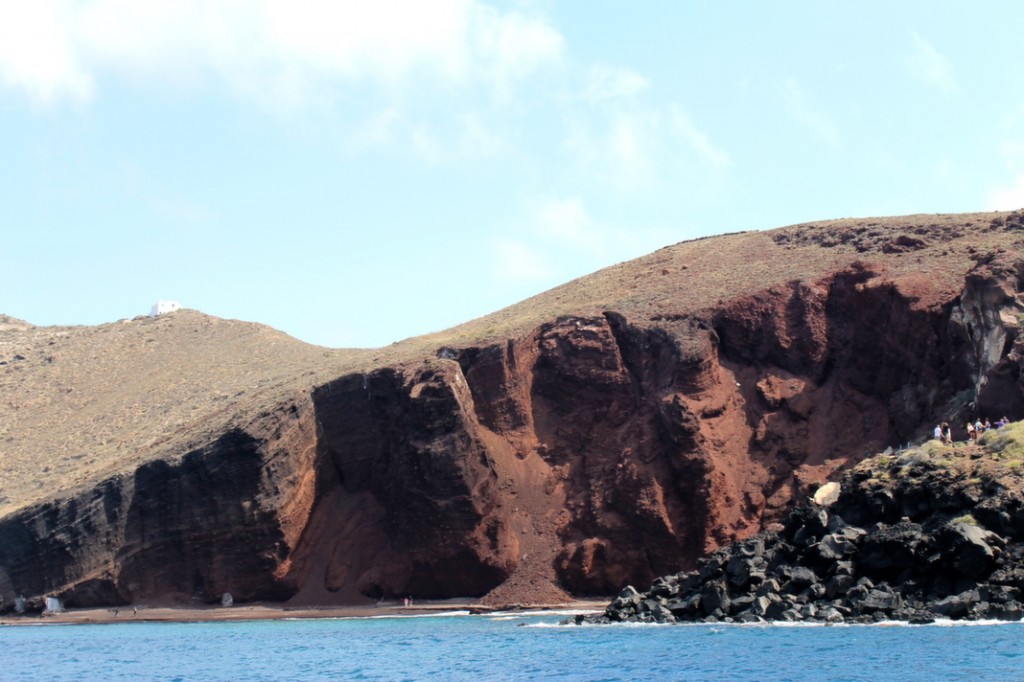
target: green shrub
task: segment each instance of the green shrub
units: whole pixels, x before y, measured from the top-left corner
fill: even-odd
[[[997,459],[1005,462],[1009,466],[1019,467],[1024,460],[1024,421],[1012,423],[1000,429],[993,429],[985,432],[979,440],[979,443],[989,448]]]

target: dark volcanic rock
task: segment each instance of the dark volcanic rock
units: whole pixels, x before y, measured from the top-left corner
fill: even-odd
[[[825,622],[876,622],[887,618],[925,624],[937,617],[956,619],[994,618],[1016,620],[1021,617],[1020,597],[1024,591],[1024,534],[1013,532],[1004,537],[976,523],[972,512],[982,506],[1001,525],[1003,506],[1015,511],[1022,480],[1015,472],[996,480],[988,467],[972,454],[961,454],[951,469],[926,459],[916,463],[913,478],[891,477],[901,460],[885,455],[866,461],[844,476],[840,498],[827,510],[812,506],[794,509],[779,532],[763,534],[704,559],[699,571],[663,578],[658,583],[661,590],[676,588],[674,616],[679,621],[728,616],[741,623],[768,620]],[[890,522],[892,512],[912,489],[917,499],[944,500],[912,521],[905,519]],[[595,620],[644,620],[647,601],[637,593],[635,611],[626,613],[613,604]],[[754,582],[748,577],[761,560],[771,565],[769,578]],[[844,511],[867,527],[849,526],[838,513]],[[724,565],[727,579],[720,577],[717,568]],[[971,467],[982,467],[973,475],[968,475]]]

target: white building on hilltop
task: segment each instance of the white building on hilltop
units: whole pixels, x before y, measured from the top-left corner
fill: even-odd
[[[159,301],[151,307],[150,317],[156,317],[161,315],[175,312],[181,308],[180,304],[176,301]]]

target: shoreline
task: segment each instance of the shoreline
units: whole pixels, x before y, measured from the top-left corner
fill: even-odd
[[[558,604],[519,604],[497,607],[482,604],[474,600],[453,599],[434,601],[427,600],[407,606],[393,602],[365,605],[331,606],[292,606],[262,603],[240,604],[228,607],[217,606],[189,607],[163,606],[140,606],[134,613],[132,606],[120,607],[76,608],[57,613],[5,614],[0,617],[0,627],[147,622],[189,623],[270,620],[363,618],[382,617],[409,617],[437,615],[458,611],[468,611],[472,616],[493,613],[519,613],[527,611],[559,611],[600,612],[607,606],[609,600],[579,600]]]

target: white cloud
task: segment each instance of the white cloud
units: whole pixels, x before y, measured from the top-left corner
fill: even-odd
[[[494,240],[492,270],[498,280],[517,282],[546,283],[564,271],[566,262],[592,259],[605,246],[606,236],[592,221],[582,201],[576,197],[543,200],[533,205],[524,219],[526,230],[521,221],[515,228],[521,236],[517,239],[501,238]]]
[[[786,92],[790,109],[795,118],[832,147],[841,147],[841,139],[838,129],[832,121],[812,104],[803,90],[793,78],[786,81]]]
[[[422,125],[415,125],[410,132],[410,139],[408,147],[421,159],[431,164],[441,163],[445,157],[445,144],[432,129]]]
[[[217,225],[217,220],[215,212],[206,206],[189,200],[174,197],[153,195],[148,198],[148,202],[155,212],[163,218],[173,229],[183,232],[194,232],[199,234]]]
[[[1024,208],[1024,174],[1017,175],[1012,186],[997,188],[989,192],[988,199],[988,209],[993,210],[1001,211],[1008,210],[1016,210]]]
[[[581,198],[573,197],[549,198],[537,202],[530,208],[525,220],[530,229],[523,234],[522,244],[530,244],[529,251],[534,254],[548,254],[548,259],[537,258],[537,262],[546,263],[573,262],[588,270],[607,262],[638,256],[664,244],[672,238],[671,231],[650,228],[632,223],[624,227],[594,219]]]
[[[1024,208],[1024,143],[1016,138],[1008,138],[1003,141],[1001,151],[1008,173],[1013,177],[1012,184],[1008,186],[995,187],[988,192],[987,205],[990,210],[1016,210]]]
[[[345,147],[355,150],[382,149],[397,153],[411,152],[418,159],[429,164],[440,164],[456,160],[471,158],[493,157],[505,151],[508,145],[496,131],[492,130],[481,115],[471,112],[456,115],[443,126],[429,125],[421,121],[412,119],[397,108],[389,106],[368,116],[345,134],[342,143]]]
[[[1024,173],[1024,142],[1015,139],[1002,141],[1001,153],[1006,164],[1011,172]]]
[[[506,144],[500,134],[489,127],[481,116],[473,113],[467,113],[458,117],[459,134],[458,149],[459,155],[465,157],[483,157],[494,156],[505,150]]]
[[[349,142],[357,147],[387,147],[393,145],[400,133],[402,115],[396,107],[390,106],[372,114],[364,120],[356,127],[349,137]]]
[[[915,32],[911,32],[912,52],[905,60],[905,64],[913,76],[947,96],[956,92],[958,88],[954,75],[952,64],[922,36]]]
[[[546,237],[558,239],[574,245],[593,245],[595,238],[591,219],[579,198],[572,198],[552,200],[541,205],[537,212],[537,225],[541,234]]]
[[[554,271],[543,253],[521,241],[501,238],[493,242],[494,259],[493,272],[500,279],[510,280],[522,282],[541,281],[551,277]]]
[[[568,121],[568,133],[563,143],[564,147],[574,154],[580,166],[587,174],[594,175],[620,192],[632,192],[660,188],[667,182],[677,186],[681,180],[704,185],[715,180],[731,164],[728,153],[714,145],[709,136],[698,128],[678,105],[644,107],[638,102],[623,106],[611,107],[601,115],[589,110],[586,116],[577,114]]]
[[[36,103],[45,104],[61,96],[84,99],[91,95],[94,87],[92,76],[79,63],[72,37],[75,20],[74,13],[65,3],[43,0],[35,2],[20,2],[16,0],[0,1],[0,84],[24,91]]]
[[[561,58],[565,40],[543,19],[513,11],[502,11],[473,0],[381,0],[371,3],[318,0],[261,0],[257,2],[182,0],[93,0],[85,2],[66,0],[0,1],[0,83],[25,92],[37,103],[47,104],[60,99],[88,100],[105,74],[122,74],[178,81],[214,77],[236,92],[268,103],[284,99],[282,107],[295,107],[340,82],[370,81],[384,88],[429,77],[454,85],[485,83],[502,88]]]
[[[650,85],[649,80],[636,72],[625,68],[603,65],[595,65],[591,67],[583,98],[592,103],[598,103],[602,101],[633,97],[648,89]]]
[[[660,125],[660,119],[657,114],[649,112],[633,112],[618,114],[613,120],[605,143],[628,185],[636,184],[635,178],[645,180],[651,175],[653,151],[649,143],[653,133]]]
[[[478,55],[490,64],[489,76],[504,80],[525,76],[544,65],[560,60],[564,46],[564,38],[544,22],[516,13],[502,14],[497,9],[474,3],[466,13],[471,25],[467,27],[467,34],[475,48],[475,55],[471,55],[470,59]],[[413,1],[414,5],[422,4],[431,12],[434,3],[420,3]]]
[[[679,107],[673,106],[670,113],[674,130],[680,139],[684,140],[708,164],[719,169],[723,169],[731,165],[731,160],[728,154],[711,143],[706,134],[698,130],[686,114]]]

